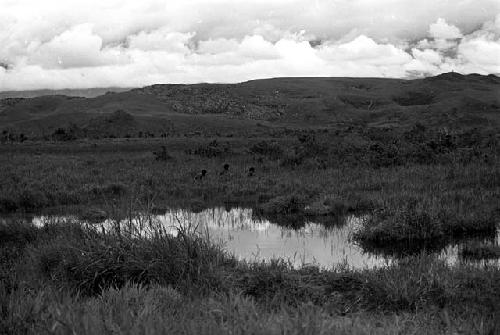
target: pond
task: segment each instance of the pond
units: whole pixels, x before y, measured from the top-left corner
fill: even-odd
[[[194,232],[206,236],[215,242],[224,244],[225,249],[241,260],[254,261],[264,261],[274,258],[281,258],[287,260],[296,267],[312,264],[327,268],[341,264],[360,269],[386,265],[394,261],[395,257],[378,253],[367,252],[351,240],[351,235],[368,216],[349,215],[329,227],[315,222],[307,222],[301,229],[294,229],[273,223],[266,219],[255,216],[252,209],[244,208],[212,208],[196,213],[185,210],[168,210],[164,213],[152,215],[139,215],[129,219],[115,220],[109,219],[96,223],[79,220],[84,224],[103,233],[112,233],[118,230],[138,236],[147,237],[159,232],[175,235],[182,231]],[[472,262],[461,257],[460,249],[471,241],[464,240],[433,251],[436,255],[451,264],[459,262]],[[31,222],[38,226],[53,222],[75,221],[79,218],[72,216],[37,216],[30,218]],[[497,233],[496,238],[480,242],[499,245],[500,241],[500,233]],[[500,265],[500,261],[497,259],[489,261],[475,261],[475,263]]]

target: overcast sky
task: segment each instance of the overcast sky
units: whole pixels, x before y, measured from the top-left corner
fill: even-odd
[[[500,0],[219,0],[0,0],[0,90],[16,90],[45,88],[132,87],[161,83],[238,82],[252,79],[285,76],[358,76],[411,78],[437,74],[453,70],[462,73],[500,74]]]

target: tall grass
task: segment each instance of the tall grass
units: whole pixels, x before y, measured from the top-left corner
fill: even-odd
[[[18,231],[19,238],[8,237],[20,250],[9,266],[1,269],[11,274],[3,277],[0,288],[1,329],[6,333],[138,333],[160,333],[166,331],[182,333],[247,333],[249,329],[257,333],[282,333],[311,334],[332,332],[361,334],[378,333],[443,333],[447,331],[463,331],[479,334],[498,331],[498,307],[500,303],[500,268],[494,267],[450,266],[428,255],[419,255],[375,270],[353,270],[344,266],[324,271],[312,266],[297,270],[284,261],[276,260],[269,263],[241,263],[199,235],[186,232],[173,236],[160,233],[149,240],[124,234],[100,234],[79,225],[50,225],[39,228],[28,226],[18,230],[15,223],[6,224],[1,231]]]
[[[371,270],[353,270],[343,266],[325,271],[311,266],[297,270],[283,260],[261,263],[238,262],[218,245],[213,245],[204,237],[185,230],[174,236],[159,231],[148,238],[132,235],[120,229],[106,235],[69,222],[41,227],[6,221],[0,223],[0,333],[29,334],[163,333],[270,334],[431,334],[438,333],[499,334],[500,272],[499,267],[451,266],[431,256],[419,253],[384,267]],[[167,146],[174,160],[155,160],[147,143],[125,145],[101,144],[103,149],[81,148],[86,143],[42,147],[44,155],[34,154],[29,146],[16,148],[1,155],[0,212],[44,211],[52,207],[75,210],[89,220],[105,216],[117,222],[142,210],[149,212],[166,207],[201,208],[226,204],[239,204],[261,209],[261,214],[268,216],[339,215],[352,211],[368,211],[368,219],[356,237],[358,241],[392,245],[414,242],[418,245],[476,233],[492,234],[500,208],[500,165],[495,155],[488,156],[488,162],[461,159],[447,141],[421,147],[423,158],[409,165],[404,164],[405,152],[398,152],[396,146],[374,146],[364,138],[354,144],[343,142],[328,151],[339,153],[327,159],[318,150],[324,148],[325,142],[317,142],[317,157],[310,157],[302,140],[292,151],[255,147],[246,142],[231,148],[231,155],[209,157],[186,153],[188,146],[199,147],[204,144],[179,141]],[[230,175],[221,177],[219,173],[225,163],[231,164]],[[202,168],[208,171],[207,177],[200,181],[193,178]],[[293,167],[283,163],[283,158],[291,155]],[[255,167],[255,176],[247,176],[249,166]],[[370,152],[365,161],[361,155]],[[445,153],[432,153],[437,148]]]
[[[0,184],[0,211],[38,211],[53,207],[77,206],[85,210],[90,206],[104,210],[110,206],[135,207],[142,208],[147,204],[152,208],[183,207],[203,208],[228,204],[243,205],[263,210],[264,214],[272,215],[289,212],[305,214],[312,210],[319,213],[326,211],[368,211],[377,210],[380,215],[374,218],[378,223],[383,221],[390,225],[417,213],[422,220],[427,218],[441,223],[437,227],[445,232],[451,229],[453,234],[468,234],[477,225],[481,231],[491,229],[492,221],[500,211],[497,195],[500,191],[500,163],[492,166],[477,162],[467,164],[427,165],[416,165],[371,169],[361,166],[334,167],[323,169],[310,169],[304,166],[293,169],[282,167],[275,161],[254,162],[249,156],[235,155],[225,159],[194,157],[174,151],[178,158],[171,162],[159,162],[145,153],[90,153],[48,155],[34,160],[33,155],[20,153],[0,157],[0,164],[5,177]],[[225,162],[231,165],[231,176],[218,176]],[[207,178],[195,182],[194,177],[202,168],[208,170]],[[256,166],[255,177],[247,177],[248,166]],[[324,199],[333,199],[335,203],[325,207]],[[412,226],[417,221],[405,226]]]
[[[417,314],[407,313],[390,314],[374,313],[358,313],[345,316],[333,315],[318,306],[304,304],[292,309],[284,307],[272,312],[262,311],[253,299],[237,294],[199,298],[190,298],[169,287],[155,286],[147,287],[128,284],[121,289],[110,288],[102,292],[99,296],[90,298],[74,298],[63,293],[46,289],[33,295],[24,295],[17,292],[4,300],[11,307],[0,323],[6,333],[15,334],[35,333],[40,334],[211,334],[378,334],[447,334],[451,333],[484,334],[495,330],[494,322],[477,315],[463,315],[456,318],[446,311],[434,313],[430,312]]]

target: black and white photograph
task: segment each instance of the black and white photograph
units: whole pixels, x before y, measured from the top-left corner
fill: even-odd
[[[0,0],[0,335],[154,335],[158,334],[271,335],[500,335],[500,0]]]

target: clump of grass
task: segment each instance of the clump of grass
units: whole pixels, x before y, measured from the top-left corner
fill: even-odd
[[[173,288],[153,285],[149,287],[127,283],[122,289],[109,288],[96,297],[75,297],[48,288],[32,294],[27,294],[20,290],[8,296],[0,296],[0,305],[7,307],[0,322],[0,326],[3,331],[10,334],[49,333],[104,334],[112,331],[122,334],[281,334],[316,334],[363,335],[430,334],[460,333],[473,334],[494,334],[497,328],[492,320],[480,315],[468,314],[461,316],[433,311],[424,311],[417,313],[369,313],[363,312],[344,316],[330,313],[321,307],[305,303],[293,308],[284,305],[273,311],[262,309],[254,299],[235,293],[205,297],[191,297],[183,295]],[[478,329],[475,325],[482,325]]]
[[[290,195],[273,197],[256,208],[256,216],[265,218],[273,222],[283,226],[298,228],[302,227],[305,223],[305,217],[304,212],[306,201],[305,196],[294,194]]]
[[[352,270],[344,266],[325,271],[313,266],[297,270],[283,260],[255,264],[238,262],[203,237],[182,231],[176,236],[158,234],[150,239],[136,238],[126,235],[104,235],[75,224],[52,224],[42,228],[27,227],[35,232],[23,257],[18,260],[18,266],[8,270],[27,274],[23,279],[24,284],[6,289],[3,280],[0,286],[0,302],[2,313],[0,326],[15,333],[18,329],[28,333],[33,329],[55,329],[64,333],[65,326],[75,330],[91,329],[99,333],[104,324],[141,333],[148,324],[150,332],[168,329],[179,322],[190,325],[198,331],[208,324],[223,332],[237,333],[266,323],[267,328],[272,329],[286,320],[283,326],[297,333],[302,328],[295,322],[309,322],[307,328],[321,329],[330,318],[345,314],[352,318],[361,313],[410,313],[414,317],[430,311],[448,310],[454,322],[460,319],[460,315],[481,316],[480,320],[490,329],[498,329],[492,321],[500,299],[500,270],[494,267],[482,268],[462,266],[452,267],[430,256],[418,255],[375,270]],[[15,235],[25,236],[21,228]],[[472,325],[472,321],[467,319],[465,325]],[[21,286],[29,285],[30,291]]]
[[[209,143],[205,145],[200,146],[194,150],[188,152],[202,157],[209,158],[220,157],[231,154],[232,151],[228,143],[221,143],[216,141],[218,140],[214,140]]]
[[[121,183],[107,183],[103,185],[95,185],[90,189],[90,193],[94,196],[101,197],[118,197],[126,195],[129,191],[129,189],[125,184]]]
[[[155,160],[160,161],[167,161],[172,160],[174,159],[167,150],[166,146],[162,146],[160,151],[154,151],[153,154],[155,156]]]
[[[276,142],[262,141],[253,145],[249,150],[251,153],[260,155],[267,156],[267,158],[274,160],[278,159],[282,157],[284,151],[282,147]]]
[[[32,225],[20,220],[0,220],[0,245],[8,245],[6,244],[21,245],[23,246],[37,239],[37,229]]]
[[[487,214],[480,213],[477,215],[455,213],[445,208],[431,209],[427,209],[410,204],[399,209],[385,210],[376,213],[364,221],[362,228],[353,234],[353,239],[363,244],[370,244],[376,246],[380,246],[391,243],[402,244],[408,244],[447,241],[469,235],[488,234],[494,234],[496,230],[495,220]]]
[[[382,244],[390,242],[394,242],[398,243],[408,241],[419,241],[436,239],[442,237],[444,232],[439,224],[434,217],[425,212],[412,210],[412,211],[399,210],[391,215],[387,213],[375,214],[364,221],[363,228],[354,233],[354,239],[363,242],[369,242]]]
[[[282,259],[277,259],[267,263],[263,262],[259,263],[250,263],[240,264],[232,270],[231,276],[234,287],[240,292],[246,296],[250,296],[267,308],[272,309],[276,309],[283,305],[292,306],[299,306],[303,303],[309,302],[320,304],[325,301],[324,278],[324,274],[319,272],[318,267],[306,268],[298,271],[293,268],[290,262]]]
[[[305,205],[306,201],[305,197],[295,194],[290,195],[278,196],[273,198],[269,200],[265,203],[261,205],[261,209],[263,213],[267,214],[280,215],[287,215],[298,214],[303,212]]]
[[[80,214],[79,217],[82,220],[91,223],[97,223],[102,222],[108,218],[108,214],[105,211],[98,208],[88,208]]]
[[[411,311],[434,308],[448,308],[455,311],[478,310],[486,314],[495,314],[500,300],[500,293],[499,289],[500,269],[495,267],[487,268],[479,268],[467,265],[458,266],[451,266],[431,255],[422,254],[405,258],[388,266],[371,270],[354,271],[348,272],[352,278],[356,279],[359,284],[356,295],[362,308],[369,309],[392,311],[401,310]]]
[[[49,204],[48,200],[44,192],[35,188],[25,187],[20,193],[18,197],[18,201],[17,202],[19,207],[25,210],[32,211],[43,208]]]
[[[363,304],[368,308],[391,310],[413,310],[427,306],[432,306],[443,307],[450,302],[450,279],[446,278],[446,275],[452,272],[443,262],[432,260],[430,256],[418,256],[401,260],[398,264],[382,269],[375,270],[371,272],[365,271],[363,274],[365,284],[362,289],[363,293]]]
[[[489,244],[473,243],[469,243],[459,250],[459,256],[465,259],[480,260],[492,260],[500,258],[500,245]]]
[[[7,197],[0,196],[0,213],[7,213],[16,211],[18,207],[18,205],[14,199]]]
[[[175,237],[170,235],[159,233],[151,238],[139,238],[122,235],[104,235],[82,228],[81,233],[70,236],[56,233],[56,236],[48,241],[43,241],[32,247],[29,251],[30,266],[33,272],[38,272],[42,277],[50,278],[63,285],[67,284],[83,294],[95,294],[107,287],[121,287],[127,282],[131,282],[144,284],[157,283],[182,287],[189,285],[209,289],[219,284],[217,268],[233,262],[232,258],[224,254],[218,246],[212,244],[202,237],[182,233]]]
[[[305,207],[304,211],[306,215],[314,216],[318,216],[333,215],[338,216],[345,215],[351,208],[350,204],[344,200],[340,198],[331,196],[325,196]]]

